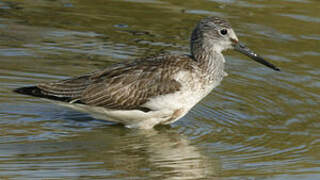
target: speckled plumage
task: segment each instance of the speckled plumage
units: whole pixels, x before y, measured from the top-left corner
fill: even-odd
[[[160,57],[137,60],[131,63],[126,63],[116,64],[102,71],[95,72],[89,75],[87,75],[57,82],[39,84],[38,87],[42,90],[43,94],[54,96],[70,97],[69,101],[73,101],[77,100],[84,104],[104,107],[110,109],[123,109],[127,110],[132,109],[141,109],[143,104],[151,97],[172,93],[179,90],[182,85],[174,79],[170,75],[182,70],[192,71],[196,66],[195,64],[189,56],[158,56]]]
[[[93,114],[99,118],[122,123],[128,127],[132,127],[144,129],[149,129],[158,124],[169,124],[181,118],[196,104],[221,82],[226,73],[224,71],[224,58],[221,52],[227,49],[234,48],[238,40],[229,23],[222,19],[215,17],[209,17],[201,20],[195,28],[191,36],[191,55],[170,55],[141,59],[136,60],[132,62],[120,63],[113,65],[101,71],[94,72],[90,74],[56,82],[41,83],[36,86],[19,88],[15,91],[20,93],[50,99],[61,101],[64,105]],[[228,34],[221,34],[222,29],[227,30]]]

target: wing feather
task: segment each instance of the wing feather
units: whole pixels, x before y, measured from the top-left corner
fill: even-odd
[[[81,103],[94,106],[99,106],[111,109],[141,109],[143,104],[147,102],[151,97],[161,95],[178,92],[182,85],[173,78],[174,74],[178,72],[182,67],[187,70],[191,67],[190,62],[194,60],[187,56],[159,56],[161,57],[139,60],[132,63],[128,63],[116,64],[102,71],[99,71],[91,74],[57,82],[47,83],[42,83],[37,86],[41,91],[45,95],[68,98],[73,103],[75,99],[79,99]]]
[[[90,83],[90,80],[88,75],[84,75],[86,76],[82,76],[70,79],[59,81],[58,82],[42,83],[37,85],[38,88],[41,89],[42,93],[46,95],[61,97],[66,97],[70,98],[75,97],[80,97],[80,96],[85,89],[87,88]]]

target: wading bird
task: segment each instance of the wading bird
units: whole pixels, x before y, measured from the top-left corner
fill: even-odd
[[[131,128],[150,129],[159,124],[169,124],[174,122],[181,118],[190,111],[190,109],[211,92],[212,89],[219,85],[223,78],[228,74],[224,72],[224,66],[225,60],[223,56],[222,51],[229,49],[233,49],[242,53],[248,56],[254,60],[275,70],[280,71],[277,67],[263,59],[245,46],[239,43],[238,39],[230,24],[226,21],[217,17],[208,17],[201,20],[196,26],[192,33],[191,38],[190,55],[166,55],[155,57],[135,60],[132,62],[127,62],[115,64],[103,70],[77,77],[60,81],[54,82],[41,83],[35,86],[18,88],[14,91],[19,93],[54,100],[63,105],[82,111],[90,113],[97,118],[124,124],[127,127]]]

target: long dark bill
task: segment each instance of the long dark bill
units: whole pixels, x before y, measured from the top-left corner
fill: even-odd
[[[235,49],[236,50],[246,55],[255,61],[260,63],[276,71],[280,71],[280,69],[274,65],[268,62],[261,57],[257,54],[255,53],[247,47],[239,42],[237,43],[236,43],[234,47]]]

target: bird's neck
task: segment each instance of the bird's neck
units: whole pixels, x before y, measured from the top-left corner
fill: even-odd
[[[199,63],[199,67],[203,70],[205,71],[205,73],[216,75],[225,73],[224,72],[224,64],[225,60],[221,52],[221,50],[217,49],[212,48],[214,47],[208,48],[199,47],[195,49],[192,49],[192,57]]]

